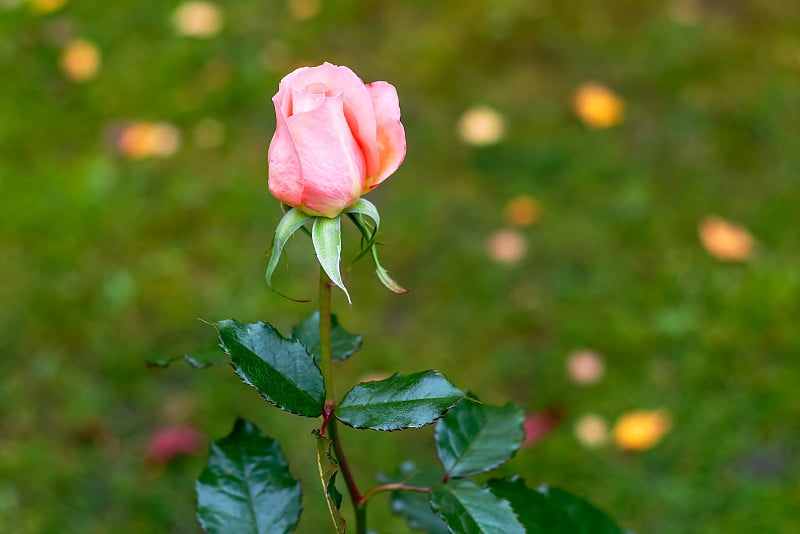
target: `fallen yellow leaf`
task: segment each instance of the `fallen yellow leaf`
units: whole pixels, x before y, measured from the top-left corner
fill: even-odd
[[[618,419],[613,432],[615,441],[618,447],[624,450],[639,451],[649,449],[659,442],[666,433],[670,431],[672,425],[670,413],[664,409],[652,411],[639,411],[629,412],[623,415]]]
[[[599,129],[609,128],[620,123],[624,116],[624,103],[616,94],[601,84],[592,82],[581,85],[575,93],[573,101],[573,108],[578,117],[589,127]]]
[[[291,16],[298,20],[305,20],[314,17],[320,11],[321,5],[321,0],[288,0],[288,6]]]

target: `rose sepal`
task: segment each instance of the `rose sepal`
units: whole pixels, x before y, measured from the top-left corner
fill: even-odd
[[[344,213],[349,214],[360,214],[365,215],[372,219],[375,225],[374,233],[376,234],[380,226],[380,216],[376,206],[369,201],[361,197],[356,203],[344,210]]]
[[[334,218],[320,217],[316,217],[312,229],[312,240],[317,258],[321,266],[332,282],[338,287],[343,290],[347,298],[349,304],[352,305],[350,295],[343,282],[340,271],[341,243],[341,215]]]
[[[269,288],[277,292],[272,285],[272,277],[282,255],[285,246],[289,238],[299,229],[304,228],[304,226],[312,217],[295,208],[290,208],[284,215],[278,224],[273,240],[270,253],[270,257],[265,275],[266,282]],[[289,297],[285,297],[300,302],[307,302],[307,300],[292,299]]]
[[[356,261],[369,252],[376,267],[376,274],[380,282],[389,290],[397,294],[403,294],[408,292],[408,289],[402,286],[393,279],[379,261],[377,253],[377,244],[376,239],[378,232],[380,221],[379,215],[375,206],[364,199],[360,199],[357,203],[350,207],[345,212],[362,234],[363,239],[362,244],[362,251],[354,261]],[[370,217],[376,224],[374,229],[365,221],[363,215]]]
[[[265,276],[267,284],[272,289],[272,276],[278,264],[284,248],[289,238],[312,217],[294,208],[292,208],[287,211],[279,222],[276,229],[271,248],[269,261]]]

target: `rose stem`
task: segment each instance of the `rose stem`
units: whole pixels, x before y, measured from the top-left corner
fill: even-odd
[[[323,377],[326,395],[324,420],[327,424],[327,428],[339,466],[346,483],[349,495],[353,504],[356,517],[356,534],[366,534],[366,502],[363,502],[342,446],[335,418],[331,415],[335,406],[335,400],[331,367],[332,356],[331,351],[331,282],[324,270],[320,267],[319,296],[320,350],[320,369]]]
[[[320,267],[319,292],[319,311],[320,345],[320,370],[323,376],[324,384],[326,395],[325,407],[326,411],[332,409],[335,400],[333,385],[333,378],[331,370],[331,362],[332,358],[331,351],[331,289],[330,280],[322,267]]]

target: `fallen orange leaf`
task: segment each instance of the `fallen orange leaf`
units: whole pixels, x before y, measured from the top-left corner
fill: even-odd
[[[747,259],[751,256],[755,243],[751,235],[742,227],[715,216],[708,216],[699,224],[699,236],[702,244],[708,253],[721,260],[732,261],[742,261]]]
[[[504,217],[508,223],[517,226],[527,226],[539,221],[541,217],[541,208],[538,200],[530,196],[524,195],[520,195],[511,199],[506,205],[504,209]]]
[[[68,44],[64,50],[61,57],[60,64],[62,70],[69,79],[76,82],[85,82],[95,77],[99,69],[101,61],[101,55],[98,47],[89,41],[82,39],[76,39]]]

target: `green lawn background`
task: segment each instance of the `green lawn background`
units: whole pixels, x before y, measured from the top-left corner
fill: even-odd
[[[556,407],[565,415],[553,433],[520,454],[501,471],[568,488],[603,507],[624,526],[640,533],[793,532],[800,528],[798,357],[800,296],[800,149],[800,12],[793,1],[465,0],[374,2],[350,0],[324,2],[315,17],[297,21],[284,1],[220,1],[225,26],[209,39],[183,37],[172,28],[173,1],[69,1],[62,9],[44,15],[8,0],[0,4],[0,415],[0,531],[18,533],[196,533],[192,485],[204,462],[200,455],[155,468],[145,459],[148,436],[166,424],[192,423],[211,439],[226,435],[237,415],[246,415],[279,440],[304,484],[303,533],[328,529],[313,462],[312,421],[295,419],[265,404],[224,366],[198,372],[180,364],[162,372],[145,368],[150,353],[175,354],[214,342],[214,331],[195,319],[267,320],[286,331],[314,308],[285,301],[264,287],[265,255],[281,211],[267,192],[266,150],[275,124],[272,97],[281,77],[297,65],[327,61],[352,67],[365,81],[388,80],[399,89],[409,153],[400,171],[369,196],[383,214],[383,264],[412,292],[399,298],[384,291],[363,261],[346,275],[354,307],[337,294],[333,303],[344,327],[365,335],[364,349],[338,371],[340,393],[364,375],[435,368],[492,403],[513,400],[530,412]],[[589,411],[612,421],[631,409],[669,409],[675,427],[655,448],[639,453],[582,447],[571,431],[576,420]],[[409,457],[421,464],[436,464],[430,429],[396,434],[344,431],[362,485]],[[167,121],[181,130],[182,146],[173,157],[132,161],[115,153],[108,139],[114,125],[131,120]],[[505,226],[503,206],[524,193],[542,204],[541,222],[521,230],[528,252],[517,264],[499,264],[486,253],[487,238]],[[712,213],[745,226],[758,243],[749,262],[721,262],[705,252],[697,238],[698,223]],[[594,79],[613,89],[627,105],[623,123],[606,131],[586,128],[571,111],[571,94],[580,84]],[[475,105],[489,105],[506,116],[507,132],[501,144],[481,148],[465,145],[455,128],[462,112]],[[102,52],[102,65],[94,80],[74,84],[58,68],[63,41],[70,36],[89,38]],[[317,277],[308,240],[295,238],[288,248],[291,270],[278,273],[277,284],[290,295],[310,294]],[[594,386],[576,387],[565,373],[566,356],[580,346],[594,349],[605,358],[606,376]],[[201,150],[191,140],[196,125],[209,117],[225,126],[222,146]],[[379,533],[406,532],[378,497],[369,513]],[[356,251],[356,233],[348,232],[347,253]]]

